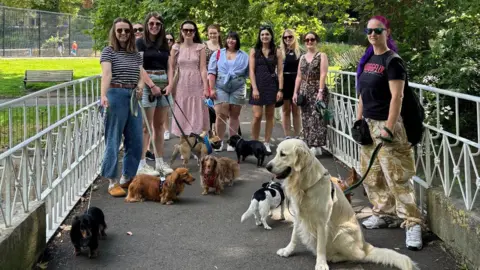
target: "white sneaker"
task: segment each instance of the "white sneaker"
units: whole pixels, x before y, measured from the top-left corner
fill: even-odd
[[[167,175],[172,173],[173,171],[168,164],[163,161],[158,161],[160,162],[156,162],[156,166],[155,167],[156,171],[160,172],[164,175]]]
[[[385,217],[381,217],[374,215],[373,215],[363,221],[362,224],[364,228],[368,229],[389,228],[395,228],[399,227],[402,222],[402,220],[397,218]]]
[[[220,147],[217,149],[212,149],[216,152],[222,152],[223,150],[224,144],[222,140]]]
[[[150,165],[146,164],[137,170],[137,174],[145,174],[154,176],[158,176],[160,175],[158,171],[154,170]]]
[[[267,152],[271,153],[272,152],[270,147],[270,143],[264,143],[264,144],[266,148]]]
[[[234,152],[235,150],[235,148],[230,145],[227,145],[227,152]]]
[[[406,230],[406,247],[410,250],[421,250],[423,245],[422,238],[422,231],[421,226],[417,224],[407,229]]]
[[[169,131],[165,131],[164,134],[164,139],[165,141],[170,139],[170,132]]]
[[[321,147],[316,147],[316,151],[318,156],[321,156],[322,155],[322,151]]]
[[[315,157],[317,154],[317,149],[315,147],[311,147],[310,150],[310,151]]]

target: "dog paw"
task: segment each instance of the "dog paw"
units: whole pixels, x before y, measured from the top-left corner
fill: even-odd
[[[175,202],[171,201],[166,202],[167,205],[171,205]]]
[[[207,195],[208,193],[209,192],[206,191],[202,192],[202,195]]]
[[[323,262],[317,262],[315,268],[315,270],[329,270],[329,267],[326,261],[321,261]]]
[[[291,255],[292,251],[292,250],[287,247],[285,248],[280,249],[277,251],[277,255],[281,256],[282,257],[289,257]]]
[[[267,225],[263,227],[265,228],[263,229],[268,230],[269,230],[273,229],[269,226]]]
[[[89,258],[96,258],[98,255],[98,251],[97,250],[89,252]]]
[[[261,226],[263,224],[260,222],[256,222],[256,224],[255,222],[256,226]]]

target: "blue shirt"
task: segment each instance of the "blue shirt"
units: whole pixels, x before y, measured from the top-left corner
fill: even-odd
[[[239,77],[239,76],[247,78],[249,74],[249,56],[244,51],[240,50],[237,51],[236,58],[233,60],[227,60],[226,53],[226,48],[220,49],[220,56],[218,62],[218,73],[225,75],[224,84],[228,83],[231,78]],[[216,75],[217,61],[217,55],[218,51],[215,51],[211,56],[208,67],[208,74],[212,74]]]

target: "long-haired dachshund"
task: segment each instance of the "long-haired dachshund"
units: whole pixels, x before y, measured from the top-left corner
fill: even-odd
[[[190,185],[196,180],[189,172],[188,168],[177,168],[171,174],[167,176],[164,182],[160,181],[160,178],[156,176],[152,176],[144,174],[137,175],[132,181],[128,189],[128,194],[124,201],[129,202],[135,202],[147,200],[155,201],[159,201],[163,204],[172,204],[173,202],[178,200],[178,196],[184,191],[185,184]]]
[[[331,181],[336,184],[340,187],[342,191],[344,191],[351,186],[358,182],[361,179],[358,179],[358,175],[354,167],[352,167],[350,171],[350,173],[347,179],[345,180],[340,179],[335,177],[331,177]],[[348,201],[351,203],[351,198],[353,194],[351,193],[345,195]]]
[[[208,155],[201,159],[201,166],[200,170],[201,184],[203,190],[202,194],[204,195],[208,194],[209,188],[215,188],[215,194],[219,195],[223,188],[224,184],[228,183],[229,187],[233,185],[233,181],[238,177],[239,173],[239,166],[236,161],[226,157],[220,157],[218,158],[212,155]]]

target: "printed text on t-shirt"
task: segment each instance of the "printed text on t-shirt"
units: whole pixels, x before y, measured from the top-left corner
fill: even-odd
[[[380,74],[383,74],[385,67],[382,65],[374,63],[367,63],[364,68],[364,72]]]

